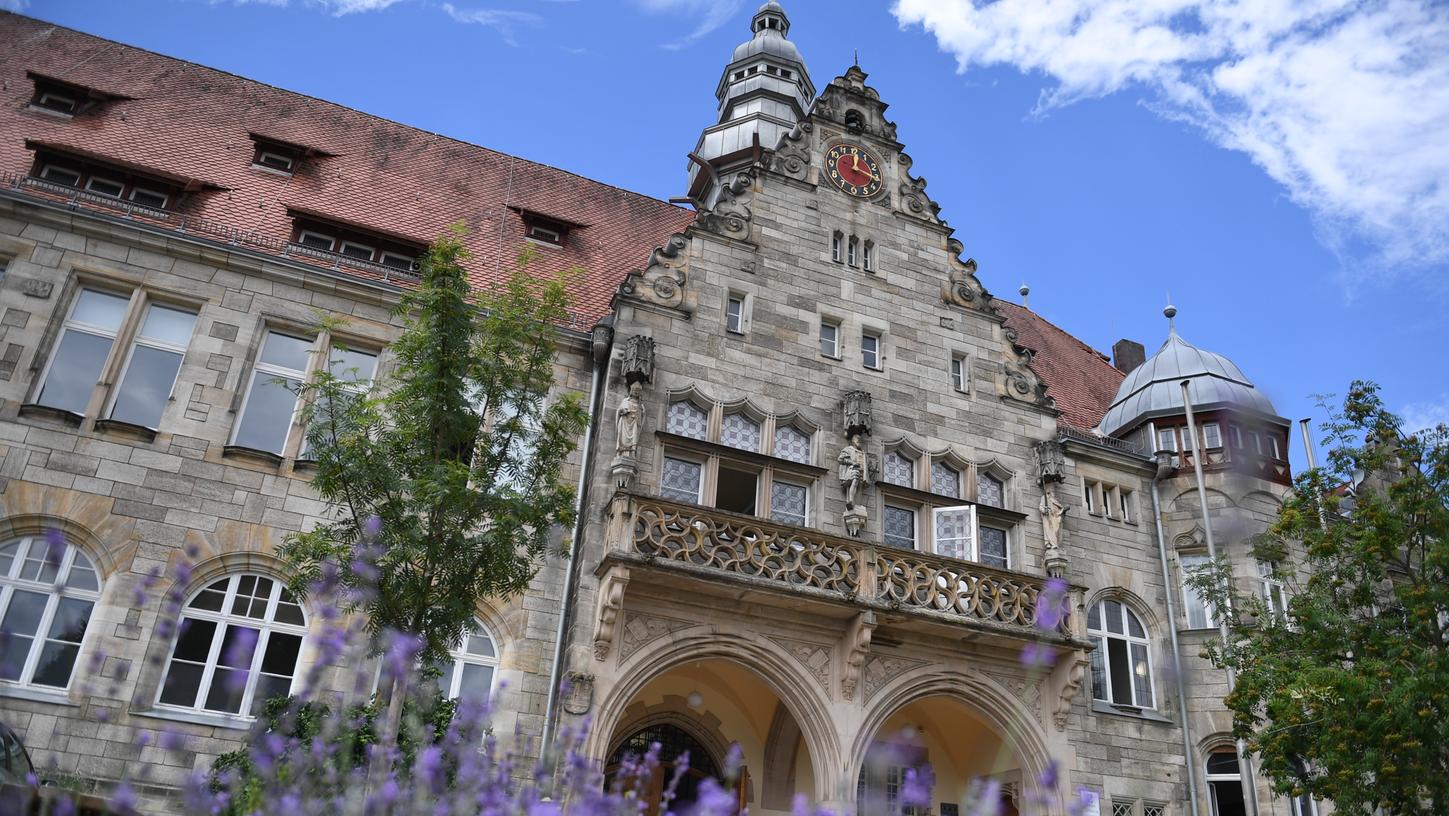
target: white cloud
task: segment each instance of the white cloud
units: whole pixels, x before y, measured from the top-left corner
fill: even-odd
[[[27,7],[27,0],[0,0],[0,10],[16,12],[21,12]]]
[[[661,46],[667,49],[674,50],[685,48],[714,31],[733,18],[742,6],[743,0],[637,0],[638,4],[647,12],[672,14],[694,20],[694,27],[686,36]]]
[[[1442,393],[1437,400],[1408,403],[1398,412],[1402,421],[1401,429],[1406,435],[1433,428],[1440,424],[1449,425],[1449,393]]]
[[[535,26],[544,21],[540,15],[530,12],[509,10],[485,9],[463,10],[445,2],[442,6],[442,10],[457,22],[482,25],[496,29],[510,47],[518,45],[515,35],[517,27],[522,25]]]
[[[377,11],[383,10],[400,1],[401,0],[311,0],[327,8],[338,16],[354,13]]]
[[[1449,264],[1449,6],[1427,0],[1001,0],[979,6],[971,0],[897,0],[892,10],[901,26],[923,25],[964,71],[973,66],[1004,65],[1049,77],[1054,84],[1040,96],[1037,112],[1130,88],[1149,93],[1147,104],[1160,115],[1194,124],[1219,146],[1244,152],[1314,216],[1322,241],[1342,257],[1361,239],[1376,249],[1353,274]]]

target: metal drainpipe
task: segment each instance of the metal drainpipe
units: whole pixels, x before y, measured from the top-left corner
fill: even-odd
[[[1199,496],[1203,527],[1210,560],[1216,565],[1217,555],[1210,518],[1200,446],[1197,434],[1194,413],[1189,391],[1190,380],[1184,379],[1181,383],[1183,401],[1191,444],[1197,491]],[[1245,741],[1240,738],[1235,741],[1242,785],[1248,796],[1251,815],[1258,816],[1259,806],[1255,781],[1253,777],[1251,764],[1245,752]],[[1229,633],[1225,617],[1220,615],[1219,632],[1225,646],[1229,640]],[[1226,669],[1229,692],[1236,686],[1236,671],[1230,666]]]
[[[1196,765],[1192,743],[1186,703],[1186,689],[1179,644],[1176,611],[1171,584],[1162,520],[1158,487],[1160,481],[1174,470],[1168,450],[1156,453],[1157,468],[1151,483],[1151,494],[1160,562],[1167,604],[1168,626],[1174,669],[1177,680],[1181,725],[1191,813],[1200,814],[1197,782]]]
[[[583,444],[575,507],[576,517],[572,535],[572,544],[566,568],[564,592],[560,605],[544,720],[540,756],[547,756],[554,739],[566,648],[566,636],[571,622],[578,564],[581,558],[585,527],[585,513],[598,413],[605,379],[602,375],[608,365],[613,338],[613,328],[601,323],[595,327],[591,350],[592,368],[588,417]]]

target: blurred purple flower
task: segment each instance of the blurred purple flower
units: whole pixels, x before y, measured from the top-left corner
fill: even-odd
[[[1053,666],[1055,659],[1054,650],[1044,644],[1029,642],[1023,646],[1019,659],[1022,665],[1032,668],[1040,668]]]
[[[1038,596],[1036,604],[1035,627],[1047,631],[1056,632],[1064,621],[1068,605],[1067,593],[1068,587],[1066,581],[1060,578],[1049,578]]]

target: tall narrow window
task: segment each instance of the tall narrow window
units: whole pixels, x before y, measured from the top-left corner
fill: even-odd
[[[875,272],[875,247],[874,242],[870,240],[865,240],[862,246],[862,267],[864,271],[871,272]]]
[[[703,480],[703,465],[698,462],[672,457],[664,457],[660,485],[660,495],[668,499],[694,504],[700,503]]]
[[[1210,752],[1206,764],[1206,778],[1209,789],[1213,816],[1245,816],[1246,808],[1238,758],[1235,751],[1231,749],[1220,749]]]
[[[1154,704],[1153,685],[1147,634],[1139,618],[1120,601],[1108,599],[1093,605],[1088,617],[1088,633],[1098,646],[1091,654],[1094,698],[1120,705],[1141,708],[1152,708]]]
[[[1178,559],[1180,564],[1184,611],[1189,629],[1204,629],[1218,627],[1217,619],[1202,593],[1188,583],[1188,579],[1209,566],[1209,558],[1202,554],[1181,554]]]
[[[76,300],[42,379],[42,386],[35,401],[39,404],[82,415],[98,382],[127,309],[128,298],[92,289],[83,289]]]
[[[995,507],[1004,508],[1004,485],[1003,481],[987,473],[977,473],[977,503]]]
[[[1216,422],[1207,422],[1202,425],[1203,435],[1204,447],[1209,449],[1222,448],[1222,438],[1219,424]]]
[[[934,508],[932,512],[935,537],[935,551],[938,555],[965,560],[973,560],[975,556],[975,507],[968,506]]]
[[[861,340],[862,360],[864,367],[871,369],[880,369],[880,336],[869,332],[863,332]]]
[[[1178,458],[1176,454],[1178,449],[1176,428],[1157,428],[1157,452],[1167,451],[1172,453],[1171,460],[1175,466],[1178,462]]]
[[[774,520],[782,523],[803,526],[807,525],[808,511],[808,490],[805,486],[775,479],[771,486],[771,503],[770,516]]]
[[[1120,519],[1125,522],[1130,522],[1134,521],[1133,502],[1133,491],[1123,489],[1119,491],[1120,495]]]
[[[313,346],[313,340],[269,330],[262,346],[234,433],[233,446],[281,455],[296,414],[300,386],[306,375],[309,356]]]
[[[1088,514],[1095,514],[1099,512],[1099,508],[1095,498],[1096,496],[1097,483],[1084,480],[1083,484],[1084,492],[1083,490],[1084,506]]]
[[[823,319],[820,326],[820,350],[822,355],[836,359],[840,358],[839,339],[839,324]]]
[[[891,484],[907,487],[915,487],[914,473],[915,461],[897,451],[887,451],[884,456],[883,463],[883,474],[885,481]]]
[[[740,295],[730,295],[726,303],[726,327],[728,332],[736,334],[744,334],[744,297]]]
[[[916,514],[915,510],[887,504],[884,508],[884,533],[883,538],[886,545],[903,549],[916,549]]]
[[[1270,614],[1281,619],[1286,613],[1287,601],[1284,583],[1278,572],[1279,566],[1276,562],[1266,561],[1258,561],[1257,565],[1264,599]]]
[[[499,662],[498,652],[495,640],[483,624],[475,619],[464,633],[456,647],[449,654],[450,660],[437,666],[441,671],[438,681],[440,691],[448,698],[464,700],[476,704],[486,702],[491,696]]]
[[[63,689],[69,686],[91,615],[100,593],[98,572],[84,553],[62,541],[53,544],[42,537],[25,537],[0,546],[0,630],[6,634],[0,642],[0,682]]]
[[[267,699],[290,693],[306,631],[306,620],[301,606],[281,583],[259,575],[235,575],[216,580],[197,593],[186,605],[157,700],[161,705],[235,715],[255,713]]]
[[[1007,534],[1006,530],[987,526],[978,527],[979,545],[978,559],[980,563],[1001,569],[1007,569],[1009,565]]]
[[[1276,460],[1283,460],[1279,438],[1276,434],[1269,433],[1268,438],[1272,456]]]
[[[958,392],[963,392],[967,391],[966,364],[965,358],[959,355],[954,355],[950,361],[950,376],[952,388]]]
[[[847,248],[847,264],[853,267],[857,266],[858,261],[859,241],[857,237],[853,235],[849,237]]]
[[[158,425],[166,403],[169,399],[196,321],[196,313],[158,304],[150,304],[130,352],[110,414],[111,419],[155,429]]]
[[[839,263],[843,261],[843,252],[844,236],[839,230],[832,233],[831,246],[831,256],[833,261]]]
[[[931,492],[944,497],[961,498],[961,486],[960,471],[946,462],[939,461],[931,463]]]

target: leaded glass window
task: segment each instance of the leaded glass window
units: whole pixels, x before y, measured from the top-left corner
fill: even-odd
[[[884,505],[884,543],[889,546],[905,549],[916,549],[916,513],[913,509],[899,507],[891,505]]]
[[[933,493],[954,498],[960,498],[960,472],[955,468],[944,462],[933,462],[931,468],[931,489]]]
[[[761,439],[761,425],[742,413],[733,413],[724,417],[721,427],[721,443],[738,449],[753,451],[759,451]]]
[[[702,440],[706,438],[708,426],[708,412],[688,401],[683,400],[672,403],[668,410],[666,425],[667,431],[678,435]]]
[[[774,434],[774,456],[800,463],[809,463],[811,442],[809,435],[792,426],[778,426]]]
[[[977,499],[978,503],[995,507],[1004,507],[1004,483],[990,474],[984,473],[978,473],[977,480]]]
[[[661,476],[660,493],[664,498],[690,503],[699,503],[703,472],[703,465],[698,462],[670,457],[665,457]]]
[[[771,483],[771,518],[778,522],[800,526],[805,526],[807,522],[808,505],[808,489],[801,485],[776,480]]]
[[[914,460],[901,454],[897,451],[889,451],[884,454],[883,465],[883,472],[884,478],[887,483],[908,487],[915,487],[914,470],[915,464]]]
[[[99,577],[89,557],[60,538],[51,542],[39,537],[25,537],[0,546],[0,633],[0,680],[23,685],[64,689],[69,686],[88,623],[101,589]]]
[[[933,508],[933,520],[935,536],[935,551],[938,555],[966,560],[972,559],[974,552],[974,506]]]
[[[1008,568],[1007,532],[1003,529],[981,526],[978,531],[980,544],[979,562],[988,566],[1004,569]]]

